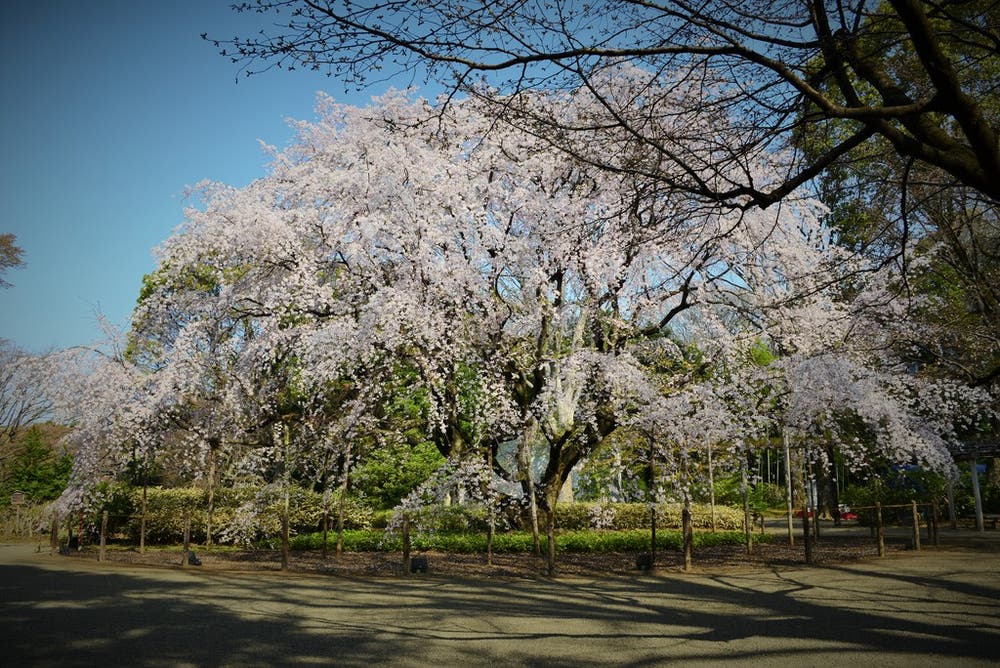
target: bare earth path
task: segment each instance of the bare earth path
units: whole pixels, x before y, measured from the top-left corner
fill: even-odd
[[[622,665],[637,666],[678,665],[833,666],[991,666],[1000,661],[1000,539],[1000,531],[988,540],[963,547],[948,546],[851,563],[731,570],[713,573],[556,578],[459,578],[442,576],[355,578],[324,575],[145,568],[36,553],[34,544],[0,544],[0,664],[7,666],[270,666],[321,664],[343,666],[395,665],[402,666],[528,665],[551,666]]]

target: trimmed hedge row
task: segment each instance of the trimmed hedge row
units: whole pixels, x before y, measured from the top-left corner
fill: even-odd
[[[584,530],[560,532],[556,536],[556,549],[560,552],[592,552],[641,551],[649,549],[650,534],[648,530],[631,529],[618,531],[604,530]],[[486,553],[487,539],[483,533],[436,533],[432,534],[414,534],[410,545],[414,551],[437,551],[457,553]],[[401,536],[372,530],[345,530],[343,536],[344,550],[349,551],[401,551],[402,545]],[[532,535],[528,532],[516,531],[495,534],[492,550],[498,553],[523,553],[533,551]],[[736,531],[694,532],[694,548],[722,545],[743,545],[745,540],[744,533]],[[290,542],[293,550],[319,550],[323,544],[322,533],[296,535]],[[657,547],[661,549],[683,550],[683,537],[680,531],[657,531]],[[767,541],[768,535],[755,534],[755,542]],[[336,535],[330,531],[327,545],[332,548]],[[543,550],[547,544],[546,538],[541,536]]]
[[[283,500],[278,488],[260,489],[246,486],[221,488],[215,492],[212,528],[214,542],[251,544],[280,537]],[[208,520],[208,493],[202,488],[154,488],[147,488],[146,539],[149,544],[174,543],[182,539],[186,518],[190,517],[192,541],[205,543]],[[648,504],[628,503],[573,503],[557,506],[555,527],[563,532],[605,529],[620,531],[649,531],[650,512]],[[467,504],[423,508],[409,515],[415,534],[486,534],[488,514],[483,506]],[[99,522],[100,510],[108,509],[111,519],[110,534],[137,544],[139,540],[142,489],[115,485],[104,490],[102,504],[93,510],[91,522]],[[311,534],[321,529],[324,510],[323,494],[294,487],[290,495],[289,527],[292,534]],[[396,511],[373,511],[354,499],[348,498],[345,505],[345,528],[351,530],[384,529],[392,523]],[[715,506],[716,528],[720,531],[740,531],[744,525],[742,511],[725,506]],[[681,527],[682,505],[660,503],[657,507],[657,527],[664,529]],[[526,517],[515,512],[497,518],[498,536],[513,536],[529,528]],[[711,509],[706,505],[692,504],[692,524],[695,529],[711,529]],[[337,500],[330,501],[329,529],[335,526]]]
[[[650,505],[639,503],[607,503],[579,502],[559,505],[556,509],[556,527],[561,530],[577,530],[600,529],[618,530],[649,529],[651,524]],[[486,532],[488,518],[485,509],[477,504],[461,505],[428,507],[410,513],[410,521],[417,530],[447,533]],[[719,531],[739,531],[743,529],[743,510],[725,506],[715,506],[715,529]],[[681,529],[683,505],[678,503],[656,505],[657,527]],[[696,529],[712,529],[712,509],[706,504],[691,504],[692,526]],[[509,527],[500,526],[509,519],[503,516],[497,530],[504,528],[528,530],[530,526],[527,517],[522,516],[508,522]],[[372,528],[384,528],[390,524],[395,511],[385,511],[376,514]]]
[[[556,506],[556,526],[563,529],[607,528],[620,530],[631,529],[649,529],[651,515],[649,505],[640,503],[575,503]],[[741,509],[717,505],[715,508],[716,530],[743,530],[743,513]],[[679,503],[661,503],[656,506],[657,527],[681,528],[683,505]],[[699,529],[712,529],[712,510],[708,504],[691,504],[692,527]]]
[[[249,543],[280,535],[283,500],[279,492],[250,487],[232,487],[216,489],[212,517],[213,539],[217,542],[236,542]],[[191,539],[198,543],[206,541],[208,520],[208,493],[203,488],[166,488],[152,487],[147,489],[146,514],[146,539],[151,544],[177,542],[183,535],[186,518],[191,517]],[[95,519],[104,508],[110,511],[109,531],[135,543],[139,542],[142,488],[118,488],[105,495],[105,503],[95,511]],[[323,494],[292,487],[289,508],[289,524],[291,533],[313,532],[321,527],[324,510]],[[345,505],[345,527],[353,529],[367,529],[372,527],[373,512],[349,497]],[[331,527],[336,521],[337,503],[335,498],[331,503],[329,520]]]

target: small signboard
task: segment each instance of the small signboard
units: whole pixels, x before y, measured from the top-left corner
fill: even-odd
[[[18,491],[14,491],[11,496],[11,504],[17,506],[25,504],[25,493]]]

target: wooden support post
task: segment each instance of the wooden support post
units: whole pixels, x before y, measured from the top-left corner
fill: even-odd
[[[954,495],[955,479],[949,478],[946,489],[947,490],[948,512],[950,525],[952,530],[957,530],[958,526],[957,518],[957,514],[955,506],[955,497]]]
[[[975,515],[976,531],[981,532],[985,531],[984,517],[982,499],[978,473],[978,464],[975,458],[970,463],[972,488],[975,506]]]
[[[686,502],[682,512],[682,527],[684,554],[684,570],[689,571],[692,565],[693,547],[693,532],[691,514],[689,507]]]
[[[411,571],[411,558],[410,553],[411,549],[410,538],[410,527],[408,514],[404,513],[402,521],[402,542],[404,575],[409,575]]]
[[[328,540],[329,518],[329,514],[328,510],[324,510],[322,525],[322,531],[323,535],[322,542],[322,555],[325,560],[328,554]]]
[[[182,568],[187,568],[189,561],[190,537],[190,528],[191,524],[190,513],[186,513],[183,538]]]
[[[878,555],[880,557],[884,557],[886,552],[885,550],[884,531],[881,503],[876,501],[876,514],[875,518],[876,536]]]
[[[932,503],[931,516],[931,541],[934,546],[939,546],[938,513],[938,507],[936,501]]]
[[[108,511],[104,510],[102,514],[102,520],[100,533],[99,554],[99,561],[101,562],[105,561],[106,555],[106,538],[108,522]]]
[[[141,508],[140,531],[140,541],[139,550],[140,554],[145,554],[145,544],[147,529],[147,486],[144,481],[142,489]]]
[[[804,551],[805,555],[805,563],[809,564],[813,564],[813,538],[810,532],[810,524],[809,511],[808,507],[804,507],[802,512],[803,524]]]
[[[794,546],[793,505],[793,488],[791,476],[791,461],[790,448],[788,440],[787,429],[782,428],[782,439],[784,455],[786,494],[787,527],[788,541],[790,546]]]
[[[748,474],[747,470],[748,466],[745,454],[741,454],[741,491],[743,507],[744,521],[745,545],[746,552],[749,556],[753,554],[753,540],[752,521],[749,503],[749,491]],[[713,530],[715,529],[713,521]]]
[[[913,524],[912,537],[913,549],[917,551],[921,550],[920,523],[920,518],[917,503],[914,499],[911,503],[912,513],[912,526]]]
[[[57,512],[53,512],[51,521],[50,538],[50,554],[56,554],[59,549],[59,517]]]
[[[651,504],[651,533],[650,556],[650,570],[655,570],[656,552],[656,540],[657,520],[656,515],[657,513],[655,504]]]

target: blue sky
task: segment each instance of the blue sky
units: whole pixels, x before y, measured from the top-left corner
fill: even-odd
[[[323,90],[339,101],[363,104],[381,90],[348,93],[337,80],[309,72],[270,72],[237,81],[238,68],[199,36],[204,32],[221,37],[254,32],[262,26],[260,16],[241,17],[228,9],[232,0],[98,0],[94,1],[6,0],[0,3],[0,147],[0,233],[14,233],[28,265],[6,272],[12,288],[0,290],[0,336],[31,352],[91,344],[102,337],[96,323],[98,311],[120,327],[126,325],[144,275],[154,268],[152,250],[183,222],[184,188],[207,178],[239,186],[265,174],[266,159],[257,140],[284,147],[293,136],[284,120],[312,118],[316,92]]]

